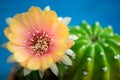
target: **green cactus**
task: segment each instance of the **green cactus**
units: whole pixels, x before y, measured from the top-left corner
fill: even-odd
[[[112,27],[110,26],[103,28],[100,26],[99,22],[94,22],[96,23],[92,26],[91,26],[84,21],[83,21],[81,25],[79,26],[77,26],[71,27],[70,32],[73,35],[75,35],[79,38],[75,41],[75,45],[72,48],[72,49],[76,54],[76,58],[77,59],[73,60],[73,66],[71,66],[66,72],[65,70],[65,74],[62,78],[62,80],[120,80],[120,35],[114,33]]]

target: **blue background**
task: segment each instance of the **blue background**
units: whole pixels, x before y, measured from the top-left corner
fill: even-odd
[[[4,35],[3,31],[5,27],[7,27],[5,20],[8,17],[13,17],[15,14],[24,12],[28,10],[31,6],[38,6],[42,8],[43,10],[47,5],[51,6],[51,8],[57,12],[58,16],[64,16],[62,17],[68,16],[72,17],[72,20],[70,24],[69,24],[70,26],[75,25],[79,25],[82,20],[86,20],[88,23],[92,24],[96,21],[98,21],[100,22],[102,26],[112,25],[115,32],[120,34],[120,0],[0,0],[0,44],[1,44],[8,41],[7,40]],[[7,49],[3,48],[0,47],[0,80],[7,80],[6,76],[7,77],[12,66],[12,64],[6,63],[7,57],[11,54]]]

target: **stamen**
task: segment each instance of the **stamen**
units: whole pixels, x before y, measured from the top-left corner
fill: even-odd
[[[35,33],[33,33],[33,36],[35,36]]]
[[[41,34],[40,35],[42,36],[37,35],[33,33],[32,36],[37,37],[35,38],[36,39],[32,38],[30,40],[32,43],[30,48],[31,48],[34,53],[36,53],[36,55],[41,55],[48,51],[49,48],[51,43],[51,39],[47,37],[49,37],[49,35],[44,32]]]
[[[45,36],[48,37],[47,33]]]
[[[35,40],[31,39],[29,40],[33,41]]]

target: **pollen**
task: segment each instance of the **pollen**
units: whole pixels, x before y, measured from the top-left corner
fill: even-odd
[[[50,35],[43,31],[44,32],[39,33],[35,32],[31,34],[30,33],[31,37],[28,41],[29,41],[30,50],[31,48],[32,52],[36,54],[37,55],[41,55],[46,54],[49,50],[52,44],[53,44],[52,41],[53,43],[52,39],[53,39]]]
[[[31,45],[31,48],[33,51],[34,52],[37,54],[42,54],[48,51],[48,50],[50,43],[47,39],[48,38],[40,37],[36,40],[36,41],[32,47]]]

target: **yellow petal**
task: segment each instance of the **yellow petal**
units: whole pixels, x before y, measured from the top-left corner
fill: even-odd
[[[59,43],[58,41],[56,45],[53,49],[52,56],[54,59],[54,61],[58,61],[62,58],[65,53],[67,46],[65,42],[60,40]]]
[[[61,51],[54,51],[56,52],[52,53],[52,57],[55,62],[60,61],[62,58],[64,54],[64,51],[59,52]]]
[[[47,69],[51,66],[52,66],[53,62],[54,64],[52,57],[48,55],[47,55],[44,57],[45,56],[41,57],[41,61],[40,70],[43,71]]]
[[[12,33],[11,33],[7,35],[8,39],[13,43],[17,45],[24,46],[25,46],[25,42],[24,44],[25,39],[23,37],[25,36],[18,36]],[[21,39],[21,37],[22,37],[22,38]]]
[[[7,45],[7,47],[9,51],[14,53],[15,52],[21,49],[26,49],[24,47],[16,45],[11,42],[8,42]]]
[[[54,33],[55,33],[55,36],[59,39],[67,40],[66,39],[68,38],[69,34],[69,30],[67,26],[61,23],[60,23],[56,29]]]
[[[10,28],[8,26],[6,29],[5,27],[4,33],[7,38],[12,42],[19,45],[23,46],[24,44],[25,36],[22,36],[12,33]]]
[[[22,62],[26,60],[32,56],[34,55],[28,51],[24,50],[20,50],[18,51],[17,51],[13,54],[14,58],[17,62]]]
[[[36,27],[42,24],[42,10],[38,7],[31,7],[29,10],[29,15],[30,15],[34,25],[34,27]]]
[[[42,28],[52,31],[50,30],[55,30],[56,29],[58,25],[58,21],[57,14],[53,11],[46,11],[46,9],[43,13],[43,25],[44,27]]]
[[[71,48],[74,44],[74,41],[72,39],[68,38],[66,41],[67,49]]]
[[[11,33],[11,31],[9,27],[8,26],[6,29],[5,27],[4,33],[7,38],[9,36],[7,35]]]
[[[38,69],[42,71],[46,70],[48,68],[52,65],[53,61],[51,57],[49,55],[45,56],[44,55],[40,56],[36,55],[32,57],[31,56],[31,60],[30,58],[29,61],[27,65],[27,68],[31,70],[38,70]]]
[[[22,15],[18,14],[13,18],[11,25],[10,23],[10,28],[12,32],[16,33],[18,35],[25,35],[28,31],[22,19]]]
[[[29,59],[27,66],[28,69],[33,70],[38,70],[40,67],[41,64],[42,66],[40,56],[36,55],[35,55]]]
[[[34,28],[33,19],[32,21],[32,17],[29,13],[25,12],[27,13],[22,14],[22,19],[24,23],[28,30],[32,29],[33,26]]]
[[[23,67],[27,68],[27,64],[29,59],[26,60],[22,62],[20,62],[20,65]]]
[[[52,18],[50,19],[52,20],[48,20],[47,22],[47,20],[43,22],[42,27],[42,29],[48,31],[50,33],[54,33],[56,29],[58,26],[58,21],[56,19]]]
[[[60,50],[65,51],[67,47],[67,46],[64,40],[59,40],[57,41],[56,42],[56,46],[54,46],[55,51],[56,50]]]
[[[45,11],[47,10],[43,11],[43,17],[46,22],[52,19],[54,19],[58,20],[57,15],[54,10],[53,12],[52,10],[50,11]]]

